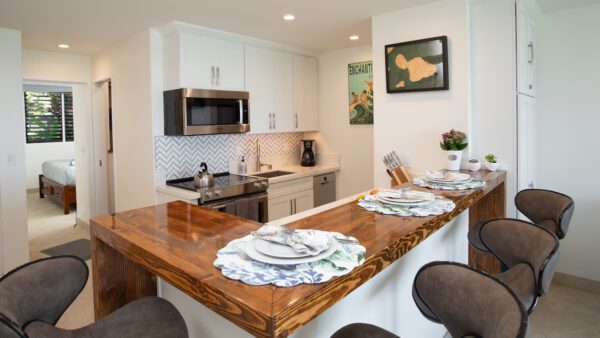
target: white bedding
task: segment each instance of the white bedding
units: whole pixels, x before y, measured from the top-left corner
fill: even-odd
[[[47,161],[42,164],[42,173],[45,177],[63,185],[76,185],[75,174],[75,161],[70,159],[65,160],[57,160]]]

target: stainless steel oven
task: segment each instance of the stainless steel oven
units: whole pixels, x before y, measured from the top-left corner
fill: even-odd
[[[232,133],[243,133],[250,131],[248,106],[249,92],[212,90],[183,88],[164,92],[164,129],[165,135],[198,135]]]
[[[210,208],[217,211],[224,212],[252,220],[262,223],[268,222],[268,198],[267,193],[260,193],[254,195],[244,196],[214,201],[209,203],[199,203],[199,205]]]

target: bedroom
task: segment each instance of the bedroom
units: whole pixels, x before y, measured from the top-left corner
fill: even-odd
[[[30,260],[48,256],[47,250],[58,250],[57,254],[84,252],[89,251],[89,241],[85,240],[89,225],[84,220],[88,219],[93,200],[89,189],[92,184],[88,157],[94,149],[88,145],[92,137],[91,126],[88,121],[91,113],[91,97],[89,80],[90,68],[90,59],[77,55],[29,50],[23,50],[22,60],[24,111],[25,121],[23,142],[25,143],[25,174],[27,182],[27,207],[29,250]]]

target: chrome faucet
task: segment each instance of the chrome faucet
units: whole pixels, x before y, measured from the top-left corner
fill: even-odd
[[[256,172],[260,172],[263,166],[265,166],[270,170],[272,169],[272,165],[270,164],[263,163],[262,164],[261,159],[260,142],[257,138],[256,145]]]

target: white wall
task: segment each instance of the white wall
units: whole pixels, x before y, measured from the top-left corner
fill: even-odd
[[[30,143],[25,145],[25,164],[27,184],[27,189],[34,189],[39,187],[39,182],[38,178],[41,173],[42,175],[42,163],[51,160],[57,160],[74,159],[75,152],[74,149],[74,142],[53,142],[51,143]]]
[[[317,144],[317,152],[321,154],[335,154],[341,157],[341,170],[337,177],[337,194],[339,199],[373,188],[373,125],[351,125],[349,121],[348,103],[348,64],[358,62],[372,60],[372,49],[370,45],[353,48],[333,51],[322,54],[319,58],[319,121],[320,131],[315,133],[306,133],[305,138],[315,137]],[[377,102],[375,102],[375,119],[377,119]]]
[[[444,157],[439,145],[442,133],[453,128],[463,131],[468,131],[469,123],[469,74],[468,63],[469,59],[468,44],[468,13],[466,0],[445,0],[429,4],[379,16],[373,18],[374,99],[375,104],[374,143],[374,181],[376,186],[389,186],[389,178],[382,162],[378,160],[391,150],[396,150],[412,168],[413,173],[444,167]],[[450,90],[445,91],[387,94],[385,84],[385,64],[384,45],[432,37],[442,35],[448,36]]]
[[[600,71],[596,64],[600,57],[600,42],[598,35],[600,28],[600,4],[547,14],[538,26],[538,104],[539,186],[569,194],[575,201],[575,213],[568,236],[561,242],[561,259],[558,268],[561,272],[600,281],[600,247],[598,243],[600,236],[600,208],[600,194],[598,190],[599,184],[588,176],[593,175],[600,164],[597,139],[600,122],[600,114],[597,97],[600,90],[598,82]]]
[[[25,162],[24,149],[25,143],[21,64],[21,32],[0,28],[0,161],[0,274],[28,261],[29,255],[27,235]]]
[[[24,49],[22,53],[22,74],[24,80],[31,84],[66,84],[72,87],[73,93],[74,127],[75,141],[66,143],[26,144],[28,188],[37,187],[37,176],[41,171],[41,163],[46,160],[76,158],[77,217],[88,224],[90,216],[90,204],[93,199],[90,195],[93,191],[92,173],[93,139],[92,132],[90,83],[91,75],[91,57],[83,55],[50,52]]]
[[[115,172],[115,196],[116,210],[121,211],[155,204],[155,193],[152,106],[151,83],[151,52],[151,32],[147,30],[128,39],[108,49],[93,57],[93,81],[112,79],[113,115],[113,129]]]

